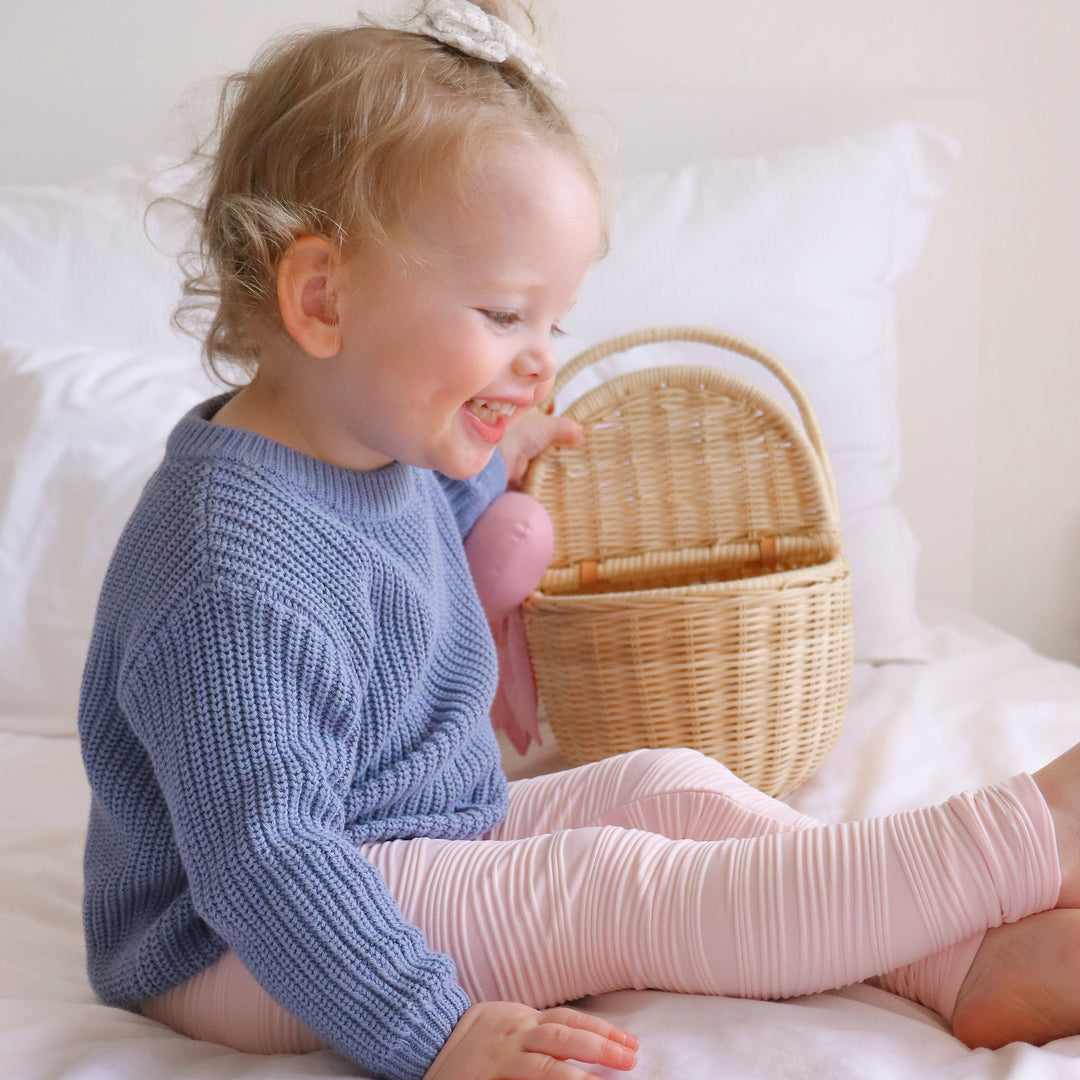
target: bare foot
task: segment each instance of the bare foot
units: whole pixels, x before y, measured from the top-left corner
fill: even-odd
[[[1062,877],[1062,885],[1057,904],[1058,908],[1080,908],[1080,743],[1032,775],[1050,810],[1054,823]]]
[[[953,1034],[968,1046],[995,1049],[1014,1041],[1039,1045],[1063,1037],[1080,1033],[1080,910],[1062,908],[1037,914],[987,932],[958,994],[953,1019]]]

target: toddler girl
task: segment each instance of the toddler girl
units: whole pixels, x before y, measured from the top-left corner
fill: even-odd
[[[1077,935],[1077,750],[1043,770],[915,814],[821,827],[741,783],[719,764],[690,751],[645,751],[507,787],[488,715],[498,676],[493,646],[462,539],[531,454],[578,431],[537,411],[556,368],[551,339],[606,238],[597,178],[532,48],[487,6],[432,0],[410,31],[367,25],[307,33],[277,46],[228,86],[202,221],[205,273],[190,282],[191,295],[214,298],[205,355],[246,364],[252,381],[184,416],[120,541],[104,586],[84,680],[79,726],[93,797],[86,852],[85,922],[91,983],[105,1002],[140,1010],[191,1035],[262,1053],[334,1047],[370,1074],[407,1080],[586,1077],[573,1061],[629,1070],[636,1060],[634,1036],[558,1003],[623,986],[779,998],[871,978],[938,1008],[971,1044],[1013,1037],[1042,1040],[1077,1029],[1075,992],[1058,993]]]

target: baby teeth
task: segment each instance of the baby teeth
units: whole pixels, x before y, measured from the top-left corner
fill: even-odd
[[[492,401],[477,398],[472,400],[470,404],[475,411],[483,410],[497,415],[508,416],[514,412],[516,407],[512,404],[508,402]]]

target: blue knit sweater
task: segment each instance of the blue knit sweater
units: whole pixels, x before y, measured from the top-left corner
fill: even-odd
[[[471,838],[486,832],[506,814],[506,785],[487,711],[498,678],[493,646],[464,556],[461,537],[506,481],[500,457],[474,481],[456,482],[398,463],[370,473],[335,468],[251,433],[211,424],[219,397],[181,420],[119,543],[103,587],[83,684],[79,731],[93,796],[85,858],[85,922],[91,983],[104,1002],[128,1007],[182,983],[232,948],[271,995],[354,1062],[375,1073],[403,1080],[421,1077],[469,1004],[448,958],[429,949],[419,931],[406,923],[374,868],[355,849],[363,841],[410,837]]]

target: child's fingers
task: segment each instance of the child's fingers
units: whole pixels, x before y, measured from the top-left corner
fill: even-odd
[[[596,1074],[583,1067],[542,1054],[537,1053],[520,1055],[505,1072],[500,1072],[497,1080],[596,1080]]]
[[[624,1071],[635,1067],[637,1039],[610,1023],[565,1007],[542,1011],[515,1002],[490,1002],[473,1005],[463,1016],[425,1076],[425,1080],[591,1080],[595,1074],[571,1062],[601,1066]]]
[[[553,444],[575,445],[581,442],[585,436],[578,421],[566,416],[547,417],[537,414],[521,433],[522,444],[521,449],[530,460]]]
[[[568,1062],[557,1060],[542,1054],[521,1054],[505,1070],[499,1072],[498,1080],[596,1080],[595,1074]]]
[[[574,1026],[561,1022],[549,1020],[545,1017],[543,1021],[525,1035],[522,1048],[531,1053],[541,1054],[559,1061],[573,1060],[620,1070],[631,1070],[636,1063],[635,1048],[622,1040],[627,1035],[615,1028],[612,1033],[620,1037],[613,1038],[590,1029],[588,1025]]]
[[[550,1075],[576,1076],[578,1074],[563,1070],[556,1070],[550,1061],[561,1062],[573,1061],[602,1066],[615,1070],[628,1071],[635,1067],[637,1060],[635,1050],[592,1033],[569,1028],[559,1025],[540,1025],[529,1034],[524,1043],[524,1048],[530,1056],[549,1058]]]
[[[545,1010],[542,1014],[540,1023],[558,1023],[567,1026],[591,1031],[636,1050],[639,1046],[639,1041],[634,1035],[599,1017],[564,1006]]]
[[[550,418],[547,433],[549,444],[553,443],[571,445],[576,445],[584,439],[584,433],[579,423],[571,417],[559,416]]]

